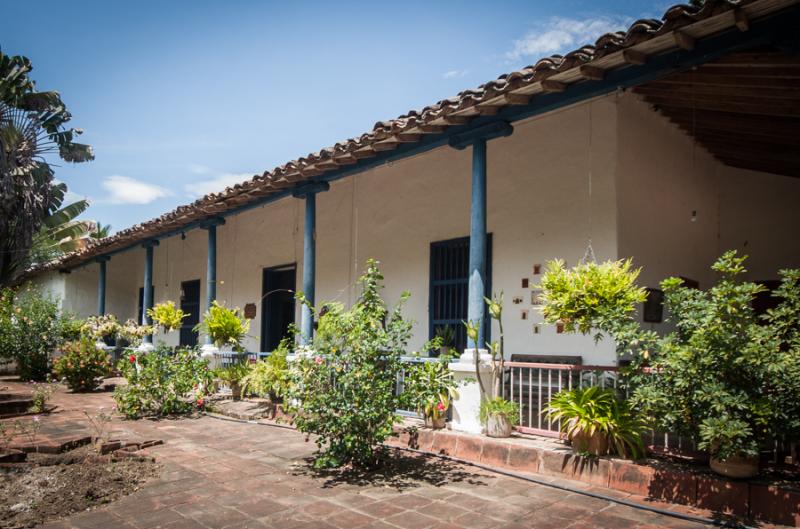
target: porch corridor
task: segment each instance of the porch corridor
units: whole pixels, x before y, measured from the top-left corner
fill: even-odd
[[[305,442],[303,435],[293,430],[202,417],[195,419],[123,421],[115,418],[110,438],[163,439],[165,444],[146,449],[162,466],[161,475],[145,484],[139,491],[105,507],[43,526],[48,528],[125,529],[169,528],[174,529],[231,528],[408,529],[443,528],[590,528],[701,527],[696,524],[546,487],[435,459],[409,457],[400,459],[396,469],[378,475],[360,476],[319,475],[310,471],[304,460],[314,451],[313,443]],[[43,417],[40,438],[90,432],[83,410],[94,413],[102,407],[107,411],[113,406],[110,392],[71,395],[60,388],[51,401],[58,409]],[[4,380],[1,384],[19,392],[24,385]],[[570,482],[574,486],[586,488],[586,484]]]

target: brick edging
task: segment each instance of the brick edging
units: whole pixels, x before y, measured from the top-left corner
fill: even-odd
[[[800,490],[756,481],[731,480],[717,476],[608,458],[588,458],[575,455],[569,449],[555,450],[526,444],[519,438],[497,439],[442,430],[396,428],[398,436],[385,442],[391,446],[408,447],[431,453],[451,456],[465,460],[516,471],[571,479],[657,500],[708,509],[716,513],[729,514],[768,522],[800,527]]]

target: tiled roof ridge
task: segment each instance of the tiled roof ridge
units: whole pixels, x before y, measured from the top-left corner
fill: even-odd
[[[661,19],[640,19],[632,23],[626,31],[607,33],[599,37],[593,45],[585,45],[563,55],[552,55],[518,70],[503,74],[493,80],[418,110],[411,110],[391,120],[377,122],[371,131],[294,160],[215,193],[210,193],[189,204],[182,205],[157,217],[122,230],[109,237],[94,242],[57,260],[34,269],[30,272],[79,264],[103,253],[125,248],[137,242],[179,229],[202,219],[221,214],[227,210],[292,187],[299,181],[323,174],[325,170],[351,163],[368,156],[375,144],[389,140],[421,126],[435,128],[431,123],[484,102],[503,96],[528,85],[542,81],[552,76],[593,62],[603,57],[707,18],[760,0],[706,0],[702,7],[680,4],[668,8]]]

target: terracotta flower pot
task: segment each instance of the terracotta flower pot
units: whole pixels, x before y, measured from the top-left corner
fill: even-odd
[[[754,457],[732,456],[724,461],[722,461],[712,456],[710,459],[710,468],[716,473],[731,478],[742,479],[755,477],[759,471],[759,457]]]
[[[572,436],[571,442],[573,453],[588,453],[597,456],[602,456],[607,454],[609,450],[609,446],[608,437],[604,434],[597,432],[591,435],[582,431]]]
[[[426,427],[434,429],[441,429],[445,428],[446,424],[446,417],[442,416],[438,418],[434,418],[429,416],[424,416],[424,423]]]
[[[506,438],[511,436],[512,430],[512,424],[506,415],[500,414],[489,414],[487,418],[486,429],[486,434],[488,437],[499,438]]]

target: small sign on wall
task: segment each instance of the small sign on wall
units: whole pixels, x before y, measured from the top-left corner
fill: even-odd
[[[257,308],[255,303],[247,303],[244,308],[244,317],[247,319],[255,319],[257,312]]]

